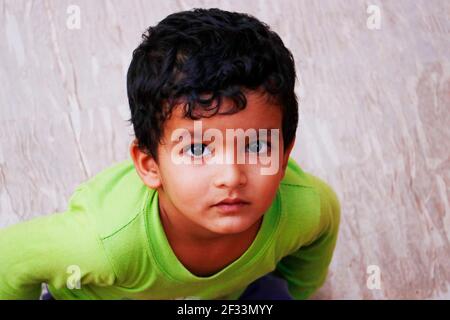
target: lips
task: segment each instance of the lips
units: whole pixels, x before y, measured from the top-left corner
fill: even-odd
[[[248,204],[248,202],[243,200],[239,198],[228,198],[226,199],[225,199],[216,204],[216,205],[227,204],[225,205],[242,204]]]
[[[239,198],[226,198],[213,206],[217,208],[221,211],[226,213],[237,212],[249,205],[249,202]]]

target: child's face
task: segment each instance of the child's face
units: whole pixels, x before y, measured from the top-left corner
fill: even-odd
[[[203,234],[236,234],[246,230],[257,222],[271,205],[283,175],[293,143],[286,152],[283,147],[282,126],[282,112],[280,107],[267,102],[265,97],[255,92],[247,94],[247,107],[241,111],[228,115],[218,115],[200,119],[203,132],[211,128],[218,129],[223,134],[223,156],[235,160],[216,163],[206,163],[211,150],[202,149],[201,144],[208,145],[212,140],[196,139],[193,134],[189,140],[178,141],[174,139],[173,133],[182,127],[194,133],[194,120],[182,117],[182,111],[180,107],[175,108],[170,118],[165,122],[162,143],[158,147],[158,165],[150,158],[136,156],[137,150],[131,152],[141,178],[150,188],[157,188],[160,208],[171,222],[190,226],[190,230],[198,230]],[[264,174],[262,168],[267,167],[267,161],[264,166],[259,160],[255,163],[238,162],[236,156],[240,152],[257,154],[259,149],[256,144],[250,145],[247,139],[245,149],[239,151],[236,140],[232,143],[226,139],[226,129],[246,129],[254,128],[258,133],[259,129],[278,129],[278,151],[271,155],[279,164],[271,174]],[[191,159],[195,155],[200,163],[191,162],[180,163],[174,160],[174,154],[180,153],[174,149],[187,151],[182,157]],[[216,204],[228,198],[238,198],[246,202],[244,204],[219,206]],[[220,112],[226,111],[227,100],[223,100]],[[271,141],[272,146],[277,142]],[[198,146],[190,148],[192,144]],[[272,136],[269,130],[268,137]]]

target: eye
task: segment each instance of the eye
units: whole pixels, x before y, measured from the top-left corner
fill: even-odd
[[[207,145],[198,143],[196,144],[192,144],[186,147],[184,150],[185,153],[192,157],[203,157],[207,156],[211,154],[211,150],[209,149]]]
[[[270,147],[270,143],[264,141],[258,140],[253,142],[252,142],[247,145],[247,150],[252,153],[265,153]]]

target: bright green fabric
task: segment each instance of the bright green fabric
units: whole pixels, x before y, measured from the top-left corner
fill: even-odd
[[[42,282],[48,283],[51,294],[57,299],[163,299],[186,298],[211,299],[236,299],[252,281],[274,270],[288,281],[290,293],[297,299],[305,299],[321,286],[325,280],[336,242],[340,216],[340,206],[336,194],[326,183],[314,176],[305,172],[291,159],[274,201],[264,216],[262,225],[253,243],[241,257],[214,275],[207,277],[198,277],[189,272],[176,257],[167,240],[159,216],[157,192],[145,186],[137,175],[133,162],[129,159],[110,167],[78,187],[69,202],[68,209],[64,212],[32,219],[0,230],[0,299],[38,299]],[[77,271],[69,266],[78,266],[81,277],[81,288],[76,288],[70,280],[77,276]]]

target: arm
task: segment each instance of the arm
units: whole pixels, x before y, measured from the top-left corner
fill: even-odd
[[[81,272],[80,276],[82,284],[90,283],[105,284],[114,282],[109,265],[100,242],[85,212],[86,208],[85,201],[79,196],[82,190],[78,189],[70,201],[68,211],[37,218],[11,226],[0,231],[0,299],[39,299],[42,282],[50,283],[56,288],[66,287],[68,279],[73,273],[73,265],[78,266]]]
[[[316,290],[322,286],[325,281],[328,272],[328,268],[332,258],[337,239],[340,220],[340,205],[337,197],[335,193],[329,186],[320,181],[318,188],[321,200],[321,213],[319,231],[314,240],[300,248],[292,254],[283,258],[278,264],[275,273],[287,280],[290,293],[296,299],[306,299],[312,295]]]
[[[52,265],[51,260],[54,258],[50,256],[55,249],[48,245],[57,241],[52,233],[50,225],[53,224],[54,217],[43,217],[20,223],[7,228],[0,231],[0,299],[35,299],[39,298],[41,287],[41,283],[46,281],[50,276]]]

